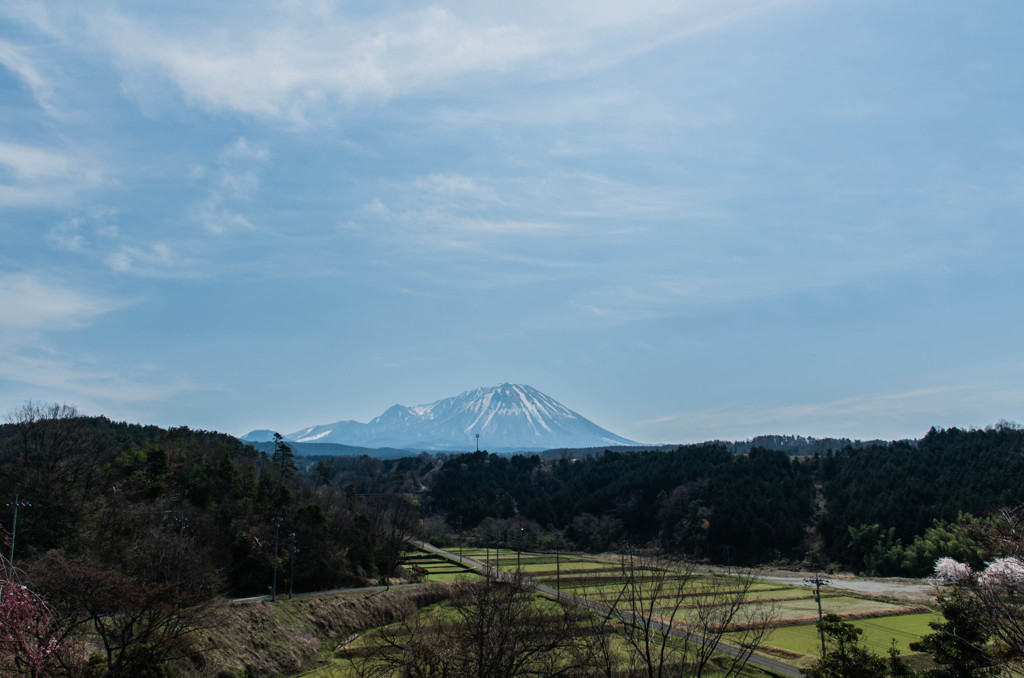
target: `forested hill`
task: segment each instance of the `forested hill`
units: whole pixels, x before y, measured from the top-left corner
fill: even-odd
[[[302,557],[293,582],[298,591],[377,581],[384,571],[391,571],[399,554],[395,526],[412,529],[417,519],[413,507],[399,497],[392,500],[359,498],[352,487],[334,487],[325,466],[303,473],[286,445],[266,455],[226,434],[180,428],[169,429],[112,422],[104,417],[82,417],[72,407],[28,405],[14,413],[14,422],[0,426],[0,498],[5,504],[17,496],[29,505],[18,512],[15,563],[30,572],[39,563],[52,575],[54,558],[97,581],[108,581],[114,572],[137,587],[158,586],[178,579],[197,590],[238,594],[265,593],[272,579],[275,550],[281,571],[278,585],[288,589],[292,540]],[[391,469],[382,461],[371,473],[388,477]],[[3,515],[0,526],[11,532],[10,514]]]
[[[429,479],[426,507],[447,517],[448,524],[491,531],[493,539],[519,529],[508,521],[526,520],[538,530],[558,531],[568,544],[587,549],[616,549],[624,543],[655,544],[669,551],[700,554],[718,562],[760,562],[777,558],[806,559],[813,552],[818,564],[827,563],[884,574],[924,574],[940,554],[975,560],[979,558],[975,534],[955,524],[964,513],[982,517],[995,509],[1024,502],[1024,434],[1019,427],[1003,424],[983,430],[931,430],[921,441],[851,447],[797,458],[778,450],[752,449],[745,455],[734,455],[721,443],[679,447],[673,450],[626,453],[608,452],[594,457],[543,462],[539,457],[502,457],[480,453],[449,458]]]
[[[285,444],[263,453],[225,434],[179,428],[167,430],[80,416],[70,407],[25,407],[12,423],[0,426],[0,498],[7,504],[17,495],[33,504],[19,513],[16,554],[23,567],[53,552],[93,567],[115,568],[142,578],[174,579],[215,572],[221,591],[264,593],[273,572],[275,537],[281,536],[277,564],[290,570],[291,554],[287,538],[293,532],[299,553],[294,585],[303,590],[374,580],[395,568],[401,532],[415,530],[421,517],[429,535],[453,543],[457,540],[605,551],[631,544],[728,563],[756,564],[779,559],[889,574],[924,575],[938,556],[949,555],[978,564],[984,556],[984,517],[997,508],[1024,503],[1024,430],[1006,423],[982,430],[934,429],[919,441],[849,446],[800,457],[756,446],[741,455],[722,444],[691,445],[656,451],[606,452],[585,458],[495,455],[483,452],[454,455],[426,453],[393,461],[359,457],[294,457]],[[9,515],[0,522],[9,531]]]

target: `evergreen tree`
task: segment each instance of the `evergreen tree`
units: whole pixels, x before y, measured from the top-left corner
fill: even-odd
[[[827,614],[817,625],[826,637],[828,648],[824,656],[809,669],[806,675],[810,678],[875,678],[908,675],[905,665],[898,657],[894,649],[890,653],[889,662],[864,648],[858,643],[863,630],[833,614]]]
[[[955,587],[949,594],[940,594],[939,601],[945,621],[941,622],[930,622],[929,626],[936,632],[910,644],[911,650],[930,654],[939,667],[924,673],[927,678],[971,678],[996,675],[993,658],[987,648],[990,637],[984,621],[959,588]]]
[[[283,483],[286,478],[290,478],[295,475],[297,468],[294,453],[290,447],[284,442],[283,438],[279,433],[275,432],[274,437],[275,448],[271,458],[272,465],[277,470],[279,481]]]

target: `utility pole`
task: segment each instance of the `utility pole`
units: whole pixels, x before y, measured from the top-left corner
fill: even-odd
[[[185,516],[183,509],[175,519],[179,529],[179,544],[177,566],[176,581],[180,583],[181,581],[181,574],[183,551],[183,535],[185,530],[190,526],[188,520]]]
[[[289,599],[292,599],[293,595],[294,575],[295,555],[298,551],[296,544],[296,532],[289,532],[290,561],[289,593]]]
[[[20,500],[18,494],[16,494],[14,501],[6,504],[7,507],[13,507],[14,510],[12,528],[9,562],[11,567],[13,568],[18,511],[19,507],[31,507],[32,505],[28,500]]]
[[[280,526],[283,522],[283,517],[279,515],[273,518],[273,522],[275,526],[275,545],[273,555],[273,581],[271,589],[272,598],[272,602],[276,602],[276,587],[278,563],[279,535],[279,530]]]
[[[556,543],[556,588],[557,598],[560,599],[560,561],[559,557],[560,549],[560,545]]]
[[[524,532],[524,528],[520,527],[517,543],[517,575],[521,576],[521,562],[522,540],[522,536]]]
[[[830,581],[822,579],[815,573],[814,579],[804,579],[805,583],[815,586],[814,597],[818,607],[818,615],[819,631],[821,639],[822,657],[824,657],[826,653],[825,639],[824,632],[820,625],[823,619],[821,601],[820,590],[821,586],[826,586],[830,585]]]
[[[476,432],[475,436],[476,442],[476,452],[479,452],[479,442],[480,434]]]

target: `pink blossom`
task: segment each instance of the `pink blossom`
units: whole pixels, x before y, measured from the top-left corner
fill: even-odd
[[[986,563],[987,567],[979,577],[979,583],[988,586],[1003,588],[1016,588],[1024,585],[1024,563],[1018,557],[1004,557]]]
[[[950,557],[943,557],[936,561],[934,568],[934,577],[940,581],[955,583],[963,583],[972,579],[974,574],[970,566],[960,562]]]
[[[25,586],[14,580],[15,574],[6,561],[0,558],[0,627],[0,674],[7,675],[11,674],[29,676],[35,678],[50,674],[49,670],[55,663],[58,643],[54,635],[57,620],[51,609],[43,599]],[[0,542],[7,538],[5,532],[0,527]]]

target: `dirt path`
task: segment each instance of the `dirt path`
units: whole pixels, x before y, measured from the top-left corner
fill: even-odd
[[[934,603],[936,590],[934,586],[923,579],[855,577],[851,575],[842,574],[833,576],[827,575],[818,575],[829,582],[828,588],[847,590],[862,594],[884,596],[925,603]],[[768,582],[799,586],[811,586],[804,581],[814,577],[814,573],[772,573],[759,577]]]

